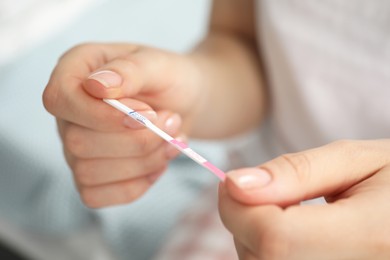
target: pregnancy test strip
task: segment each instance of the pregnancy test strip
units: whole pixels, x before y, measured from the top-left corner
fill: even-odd
[[[193,150],[186,144],[176,139],[175,139],[152,123],[152,122],[134,110],[126,106],[117,100],[113,99],[103,99],[103,101],[120,111],[124,113],[140,123],[149,129],[168,142],[181,152],[183,153],[196,162],[216,175],[221,181],[225,181],[225,173],[221,170],[215,166]]]

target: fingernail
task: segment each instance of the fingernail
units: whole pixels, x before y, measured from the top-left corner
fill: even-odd
[[[166,151],[165,151],[167,159],[171,160],[178,156],[180,153],[180,151],[178,150],[172,145],[168,143],[167,142]],[[187,143],[187,139],[184,135],[176,138],[175,139],[177,140],[184,143]]]
[[[266,171],[262,169],[256,168],[247,168],[243,169],[237,170],[227,173],[227,177],[238,187],[241,189],[246,190],[253,190],[258,189],[265,186],[270,183],[271,179],[271,178],[270,174]]]
[[[107,88],[118,87],[121,85],[122,81],[122,79],[120,75],[112,71],[106,70],[102,70],[104,71],[99,71],[92,74],[87,78],[90,79],[97,81],[102,85]]]
[[[133,118],[127,116],[127,117],[124,118],[123,124],[127,127],[133,129],[142,129],[144,126]],[[154,121],[157,119],[157,114],[155,111],[151,110],[146,110],[148,111],[136,111],[140,114],[149,120],[153,122]]]
[[[165,130],[168,134],[172,135],[176,134],[179,129],[181,125],[181,118],[178,114],[174,114],[168,118],[165,123]]]

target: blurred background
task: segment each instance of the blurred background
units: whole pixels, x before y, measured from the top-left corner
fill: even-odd
[[[204,35],[207,25],[210,0],[189,1],[167,0],[160,1],[146,0],[112,1],[100,0],[20,0],[16,2],[12,0],[1,0],[0,5],[0,35],[1,41],[0,64],[6,63],[24,55],[34,47],[51,47],[46,52],[45,60],[49,60],[54,65],[57,58],[67,49],[81,42],[90,41],[128,41],[148,44],[177,51],[184,51],[190,49],[196,41]]]

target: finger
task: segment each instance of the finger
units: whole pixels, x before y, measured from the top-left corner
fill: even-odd
[[[188,104],[197,104],[204,95],[199,90],[198,86],[194,84],[199,78],[199,73],[193,62],[189,60],[186,56],[168,52],[162,50],[144,47],[139,47],[137,50],[125,55],[118,56],[105,64],[88,76],[83,85],[84,90],[91,96],[99,99],[104,98],[133,98],[142,101],[151,106],[154,110],[167,109],[177,112],[182,115],[186,115],[193,112],[194,107]]]
[[[234,242],[237,253],[240,260],[259,260],[259,258],[258,258],[251,253],[245,246],[241,244],[241,242],[236,239],[234,239]]]
[[[367,250],[367,235],[371,233],[370,228],[376,219],[367,220],[364,211],[360,210],[366,205],[350,207],[344,204],[293,206],[284,210],[275,205],[253,206],[246,206],[237,202],[230,197],[222,184],[219,195],[219,210],[224,224],[249,251],[260,259],[359,259],[363,256],[372,253]],[[343,223],[342,228],[339,223]]]
[[[219,210],[222,222],[229,231],[234,235],[235,239],[240,242],[242,246],[247,248],[253,254],[260,258],[260,252],[261,250],[264,256],[268,254],[271,256],[272,252],[270,253],[265,252],[265,250],[271,251],[275,250],[281,252],[286,251],[283,247],[284,243],[276,243],[270,239],[276,240],[276,235],[273,237],[265,237],[268,235],[261,236],[259,235],[262,231],[265,235],[267,231],[277,234],[276,230],[272,231],[271,227],[280,227],[281,209],[274,205],[270,205],[254,207],[249,207],[239,203],[232,199],[228,193],[226,184],[220,184],[219,189]],[[272,248],[272,246],[277,246],[281,246],[277,250]],[[271,257],[268,259],[283,259],[281,258]],[[277,225],[273,223],[279,223]]]
[[[389,152],[390,140],[379,140],[375,141],[340,141],[318,148],[298,153],[284,155],[268,162],[260,166],[260,168],[248,168],[234,171],[227,174],[226,185],[228,191],[231,196],[240,202],[253,205],[275,203],[282,206],[294,204],[304,200],[326,195],[338,194],[355,184],[371,176],[390,161]]]
[[[104,103],[99,99],[93,97],[86,93],[82,87],[83,83],[91,73],[113,58],[122,55],[127,55],[136,49],[133,45],[106,45],[90,44],[78,46],[63,55],[53,72],[43,94],[43,102],[45,107],[50,113],[59,118],[65,120],[90,128],[108,131],[115,129],[117,130],[123,127],[122,120],[124,115]],[[129,101],[129,105],[136,110],[152,110],[149,106],[142,102],[136,101]]]
[[[63,128],[63,140],[65,149],[78,158],[90,159],[95,158],[121,158],[133,156],[141,156],[151,152],[164,142],[154,134],[146,129],[136,131],[128,129],[127,131],[108,133],[98,132],[73,124],[66,124]]]
[[[178,72],[178,68],[185,66],[185,60],[182,56],[161,50],[139,46],[136,49],[124,55],[119,55],[114,59],[106,63],[100,67],[89,76],[84,83],[84,89],[92,96],[98,98],[118,98],[139,96],[159,93],[174,83],[173,79],[178,78],[180,75],[174,75],[173,72]]]
[[[148,154],[164,143],[164,140],[148,129],[135,130],[129,129],[119,132],[98,132],[74,124],[70,124],[62,121],[60,126],[65,149],[78,158],[82,158],[86,159],[91,158],[120,158],[136,156],[140,156]],[[177,114],[173,114],[169,112],[160,112],[158,115],[158,119],[156,125],[171,135],[176,135],[179,131],[181,121]],[[140,124],[134,120],[130,118],[129,124],[133,122],[138,125]]]
[[[84,204],[92,208],[99,208],[129,203],[132,202],[142,196],[150,187],[153,183],[153,179],[146,177],[140,177],[142,178],[133,179],[126,181],[116,183],[112,183],[105,185],[89,187],[91,186],[78,186],[81,198]]]
[[[137,51],[139,47],[138,45],[113,43],[109,44],[101,44],[90,43],[86,44],[80,44],[70,49],[61,56],[50,78],[56,82],[61,81],[66,82],[71,79],[77,79],[77,83],[86,79],[91,73],[110,61],[118,57],[123,57],[128,55]]]
[[[76,181],[79,185],[86,186],[95,186],[112,183],[124,181],[141,177],[161,171],[166,168],[168,161],[165,151],[165,146],[161,146],[158,150],[153,152],[149,155],[144,157],[139,157],[108,159],[99,159],[77,160],[71,165]]]
[[[126,127],[124,121],[127,116],[121,112],[108,105],[100,99],[93,98],[89,95],[80,87],[78,88],[70,88],[57,93],[55,92],[45,91],[44,98],[45,107],[50,113],[59,119],[71,122],[87,128],[102,131],[118,131],[122,130]],[[134,99],[120,99],[119,101],[125,105],[139,112],[153,113],[153,109],[145,103]],[[78,83],[69,83],[70,86]],[[150,118],[152,122],[155,119]]]

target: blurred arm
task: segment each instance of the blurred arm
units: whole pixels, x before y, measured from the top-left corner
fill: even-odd
[[[214,0],[210,21],[209,32],[206,38],[190,55],[199,66],[202,77],[202,86],[207,94],[202,100],[198,110],[193,119],[191,136],[205,138],[225,137],[240,133],[258,125],[263,116],[265,108],[264,87],[261,74],[261,68],[256,43],[254,12],[254,0],[239,1],[235,0]]]

